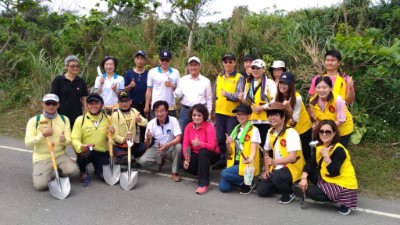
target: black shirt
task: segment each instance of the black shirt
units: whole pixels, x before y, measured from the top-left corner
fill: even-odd
[[[145,102],[145,97],[147,88],[147,84],[148,70],[146,70],[142,73],[139,74],[132,70],[129,71],[125,72],[124,77],[125,83],[125,87],[129,85],[132,79],[133,79],[136,84],[136,86],[129,91],[129,95],[133,102]]]
[[[88,96],[88,92],[86,82],[81,78],[77,76],[73,81],[66,79],[64,75],[58,75],[53,81],[51,87],[51,92],[59,96],[60,102],[60,106],[57,113],[67,116],[70,120],[72,130],[73,125],[77,117],[83,114],[82,104],[81,99],[83,97]]]

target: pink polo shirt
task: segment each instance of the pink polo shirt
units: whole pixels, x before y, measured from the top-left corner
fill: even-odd
[[[216,129],[211,123],[204,121],[201,125],[199,129],[195,129],[194,127],[194,123],[192,122],[188,123],[188,124],[185,129],[184,133],[183,148],[183,155],[185,158],[187,148],[191,148],[193,153],[194,153],[198,154],[200,149],[204,148],[210,151],[215,152],[219,155],[219,149],[217,145],[217,140]],[[191,145],[192,141],[196,138],[196,134],[200,144],[200,145],[195,147]]]

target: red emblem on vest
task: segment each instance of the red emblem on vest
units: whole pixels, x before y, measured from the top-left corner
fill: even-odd
[[[250,139],[250,137],[247,133],[244,140],[247,141],[251,140]]]
[[[285,139],[281,139],[280,142],[280,144],[282,147],[286,147],[287,145],[287,144]]]
[[[329,111],[333,113],[335,112],[335,107],[331,105],[329,107]]]

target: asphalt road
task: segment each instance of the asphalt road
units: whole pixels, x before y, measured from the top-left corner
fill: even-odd
[[[88,187],[83,187],[76,177],[71,177],[71,193],[65,200],[55,200],[48,191],[40,192],[33,190],[31,174],[32,170],[31,153],[20,149],[27,149],[24,145],[22,140],[0,137],[0,224],[41,224],[137,224],[141,225],[150,224],[257,224],[360,224],[400,224],[400,205],[398,200],[389,200],[371,199],[360,196],[359,201],[359,207],[348,216],[342,216],[337,213],[336,206],[320,204],[307,201],[304,209],[300,209],[300,203],[298,199],[287,205],[278,204],[278,197],[264,199],[259,197],[254,193],[249,195],[240,195],[238,190],[231,193],[221,193],[218,189],[218,172],[213,172],[212,179],[214,184],[206,195],[200,196],[195,194],[196,183],[191,176],[184,176],[188,178],[179,183],[173,182],[168,176],[170,169],[169,165],[163,169],[162,174],[151,174],[147,171],[140,171],[138,184],[130,191],[123,190],[119,184],[112,186],[94,178]],[[72,150],[68,149],[69,154],[73,155]]]

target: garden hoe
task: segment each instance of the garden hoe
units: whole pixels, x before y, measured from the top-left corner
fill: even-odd
[[[49,151],[50,151],[53,168],[54,168],[55,178],[54,180],[48,182],[48,187],[51,194],[54,197],[61,200],[66,198],[69,194],[71,189],[69,177],[60,177],[59,175],[57,166],[55,158],[53,151],[54,147],[54,143],[52,142],[50,137],[47,138],[47,139]]]
[[[128,156],[127,154],[128,160],[128,170],[125,172],[121,173],[120,182],[121,187],[125,190],[128,191],[132,189],[136,184],[138,180],[138,171],[132,171],[131,168],[131,148],[133,145],[133,141],[131,140],[127,140],[128,148]]]

